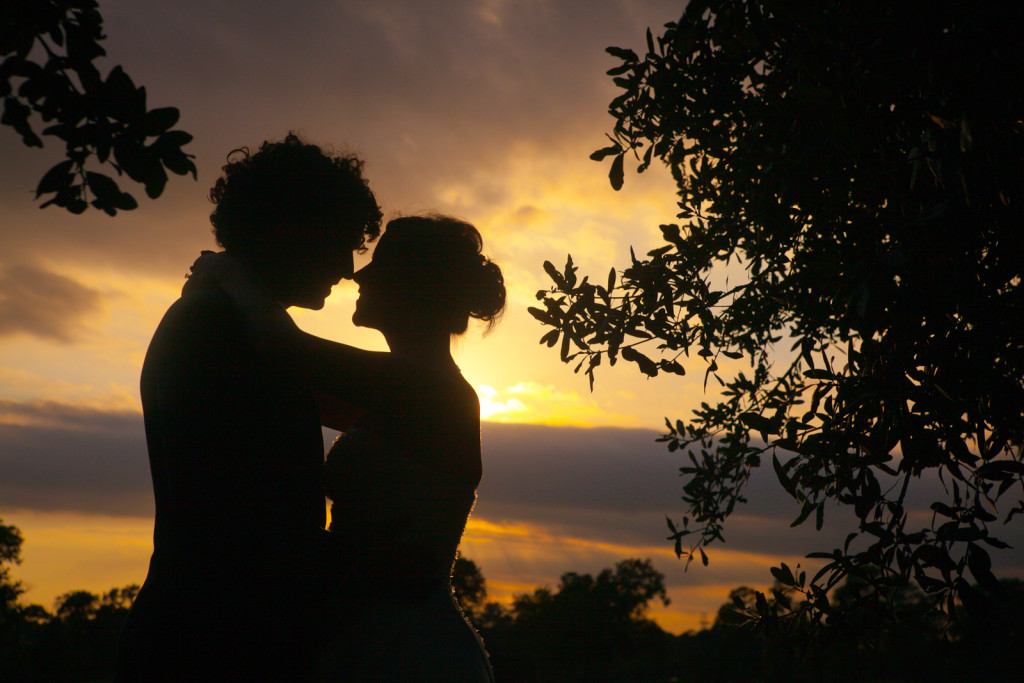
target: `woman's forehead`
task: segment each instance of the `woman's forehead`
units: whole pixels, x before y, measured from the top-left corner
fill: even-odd
[[[385,231],[379,239],[375,248],[373,258],[395,258],[410,261],[419,261],[428,260],[441,255],[446,251],[446,245],[444,241],[432,236],[405,230],[392,230]]]

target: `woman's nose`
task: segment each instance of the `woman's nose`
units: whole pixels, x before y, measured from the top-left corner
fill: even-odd
[[[362,284],[366,282],[372,274],[373,263],[371,262],[357,271],[352,275],[352,279],[358,284]]]

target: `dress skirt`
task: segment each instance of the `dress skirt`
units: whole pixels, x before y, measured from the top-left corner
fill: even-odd
[[[318,683],[392,681],[434,683],[494,683],[494,677],[483,644],[472,626],[468,623],[453,596],[447,581],[417,596],[405,596],[376,600],[353,612],[349,623],[342,625],[340,632],[325,649],[313,680]]]

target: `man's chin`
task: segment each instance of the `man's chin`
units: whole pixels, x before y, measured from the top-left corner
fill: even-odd
[[[326,297],[320,296],[318,297],[311,297],[304,299],[294,301],[289,305],[310,310],[321,310],[325,307]]]

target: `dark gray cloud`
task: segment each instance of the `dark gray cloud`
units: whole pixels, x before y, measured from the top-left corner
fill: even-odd
[[[682,482],[678,472],[683,455],[668,452],[664,445],[655,441],[658,432],[643,429],[581,428],[484,423],[485,472],[479,495],[477,513],[488,518],[516,519],[542,524],[570,535],[601,538],[609,542],[640,545],[664,545],[668,532],[666,516],[678,522],[682,515]],[[755,470],[747,489],[748,503],[739,505],[726,529],[727,548],[776,555],[799,553],[841,543],[853,522],[852,516],[838,509],[829,514],[822,532],[815,531],[813,521],[792,530],[789,526],[801,507],[780,488],[770,467]]]
[[[144,432],[141,416],[133,412],[112,412],[48,401],[26,403],[0,399],[0,497],[5,507],[47,511],[71,511],[84,513],[135,516],[151,515],[153,510]]]
[[[16,265],[4,266],[0,263],[0,338],[21,333],[56,341],[71,342],[81,330],[83,320],[98,309],[101,302],[100,293],[67,277],[42,268],[26,265]]]
[[[484,423],[484,476],[475,513],[483,518],[533,523],[565,536],[636,546],[667,546],[668,529],[666,515],[678,523],[683,514],[682,484],[678,471],[685,457],[656,442],[657,431],[639,429],[557,427],[540,425]],[[747,502],[739,505],[724,526],[725,544],[711,546],[710,555],[719,549],[783,558],[842,547],[847,535],[857,529],[857,519],[850,508],[836,504],[827,507],[822,529],[817,531],[813,518],[797,527],[790,527],[802,507],[782,489],[768,460],[763,467],[754,469],[744,493]],[[907,508],[919,528],[928,524],[931,502],[948,497],[936,477],[915,477],[908,491]],[[1017,549],[1024,547],[1024,525],[1018,521],[1010,525],[993,524],[991,532]],[[1024,568],[1011,550],[1001,553],[993,550],[993,560],[1001,570],[1024,575]],[[721,581],[721,575],[692,577],[687,581]]]
[[[551,534],[623,546],[668,548],[666,515],[679,519],[682,510],[678,454],[668,454],[651,430],[565,427],[483,423],[485,472],[474,517],[497,523],[526,523],[545,528]],[[142,418],[134,412],[110,412],[52,402],[24,403],[0,399],[0,500],[5,508],[136,516],[151,516],[153,508]],[[782,491],[769,467],[755,470],[748,492],[749,504],[741,505],[726,526],[724,549],[785,558],[836,547],[855,526],[850,512],[836,508],[828,512],[824,530],[816,532],[812,521],[793,530],[789,525],[798,512],[798,505]],[[1019,549],[1024,542],[1024,531],[1018,523],[1001,531],[1003,538]],[[994,554],[998,567],[1015,565],[1009,553]],[[922,512],[937,489],[919,492]],[[696,575],[687,581],[719,581],[717,576]]]

